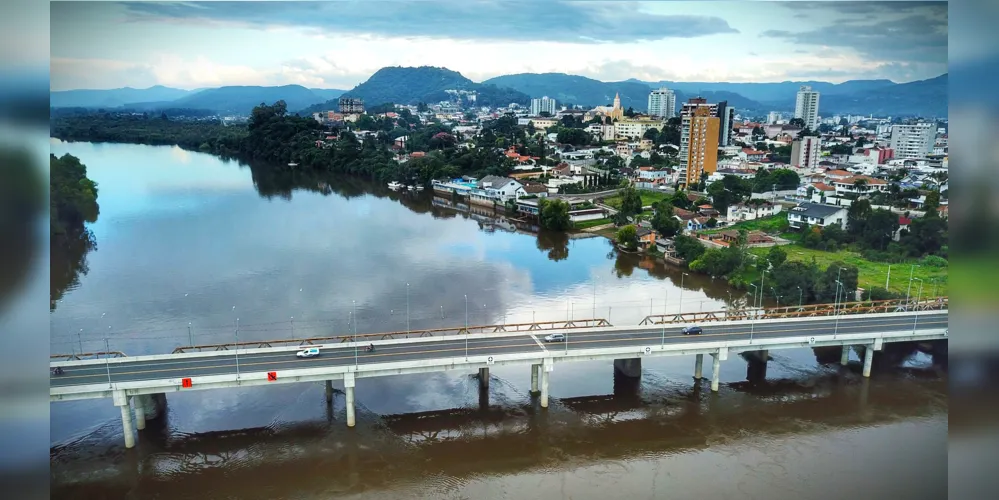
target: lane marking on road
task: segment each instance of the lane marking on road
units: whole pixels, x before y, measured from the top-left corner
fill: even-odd
[[[544,343],[540,341],[536,335],[532,334],[531,337],[543,351],[547,354],[548,350]]]
[[[112,376],[133,375],[167,372],[229,368],[236,364],[224,364],[201,367],[176,367],[113,373]],[[253,366],[281,364],[293,364],[300,365],[307,362],[346,360],[355,358],[351,356],[309,358],[304,360],[290,359],[286,361],[274,361],[242,362],[239,366]],[[361,359],[410,355],[449,353],[449,352],[460,353],[464,351],[463,347],[397,353],[379,353],[365,354]],[[659,340],[663,337],[658,336],[622,339],[618,338],[581,340],[574,340],[574,344],[591,344],[613,342],[619,342],[623,340],[638,342],[652,340]],[[702,334],[694,336],[676,335],[666,338],[690,339],[723,336],[746,336],[749,332],[740,332],[709,334]],[[62,380],[99,377],[101,374],[73,375],[52,376],[52,380]],[[514,344],[500,347],[505,349],[534,347],[534,344]],[[766,333],[778,333],[782,331],[807,331],[807,329],[794,329],[763,332],[755,332],[759,335]],[[469,348],[471,350],[497,349],[497,345]],[[928,321],[923,325],[946,324],[948,321]],[[909,325],[909,322],[885,325],[880,323],[879,327]],[[330,367],[343,366],[345,364],[334,364]],[[689,343],[702,343],[695,340]],[[205,376],[218,374],[206,374]]]

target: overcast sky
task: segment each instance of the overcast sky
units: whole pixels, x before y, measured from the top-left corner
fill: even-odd
[[[383,66],[444,66],[477,81],[500,75],[529,72],[563,72],[612,82],[633,78],[644,80],[762,82],[811,79],[838,82],[853,79],[884,78],[904,82],[934,77],[947,71],[947,4],[943,2],[741,2],[517,1],[366,0],[325,2],[207,2],[169,3],[52,2],[51,7],[51,89],[147,87],[157,84],[186,89],[227,85],[270,85],[299,84],[309,87],[351,89]]]

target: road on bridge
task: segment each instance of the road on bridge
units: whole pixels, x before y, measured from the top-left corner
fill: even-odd
[[[790,321],[777,323],[760,322],[752,326],[748,324],[703,323],[704,334],[687,336],[680,332],[682,325],[665,325],[665,338],[661,330],[645,327],[640,330],[601,331],[596,329],[567,333],[568,350],[579,349],[634,346],[638,348],[657,345],[664,341],[669,344],[749,339],[752,330],[753,338],[765,339],[806,335],[813,336],[904,330],[915,327],[915,315],[887,317],[840,317],[837,325],[835,318]],[[462,336],[456,335],[443,340],[398,344],[382,343],[372,352],[345,346],[323,347],[321,356],[308,359],[297,359],[294,352],[262,352],[242,351],[238,356],[239,372],[262,372],[315,367],[352,365],[356,362],[360,364],[371,364],[432,359],[465,357],[466,341]],[[216,356],[188,357],[179,354],[176,359],[123,361],[110,364],[111,382],[121,382],[232,374],[236,374],[236,359],[233,351],[219,351]],[[558,352],[567,349],[562,343],[543,343],[543,333],[490,338],[467,339],[468,356],[482,356],[521,353],[536,353],[543,357],[548,350]],[[65,367],[63,375],[51,376],[50,384],[54,387],[108,383],[108,366],[104,364]],[[948,323],[948,313],[944,311],[919,313],[918,328],[945,328]]]

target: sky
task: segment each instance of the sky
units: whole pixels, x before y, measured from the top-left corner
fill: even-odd
[[[503,74],[556,72],[574,74],[601,80],[769,82],[811,80],[838,82],[855,79],[889,79],[899,83],[930,78],[948,71],[948,23],[947,2],[749,1],[646,2],[610,1],[347,0],[326,2],[51,2],[50,90],[141,88],[157,85],[188,89],[230,85],[301,85],[313,88],[350,89],[384,66],[442,66],[478,82]]]

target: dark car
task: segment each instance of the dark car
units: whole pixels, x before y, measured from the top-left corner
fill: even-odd
[[[686,335],[698,335],[703,332],[702,328],[698,326],[687,326],[682,329],[682,333]]]

